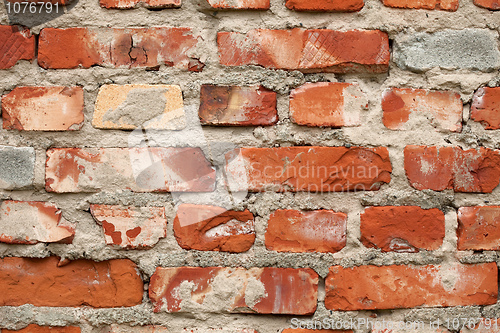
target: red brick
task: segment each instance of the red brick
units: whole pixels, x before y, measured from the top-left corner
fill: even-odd
[[[164,207],[128,207],[105,205],[96,205],[94,204],[90,206],[90,211],[95,220],[101,224],[103,228],[105,239],[107,244],[127,249],[138,249],[151,248],[162,238],[166,237],[167,220],[165,216],[165,211]]]
[[[400,8],[423,9],[431,9],[429,10],[438,9],[448,11],[456,11],[459,6],[459,0],[383,0],[384,5],[389,7]]]
[[[346,244],[346,233],[347,215],[343,213],[338,213],[331,210],[321,210],[305,212],[294,210],[277,210],[270,216],[265,236],[266,249],[282,252],[336,252],[341,250]]]
[[[237,9],[258,10],[266,10],[270,8],[270,0],[207,0],[211,7],[221,9]]]
[[[477,324],[473,326],[469,326],[461,329],[459,333],[500,333],[500,319],[498,318],[481,318],[478,324]]]
[[[470,114],[472,120],[479,122],[481,122],[485,129],[500,129],[500,87],[492,88],[485,87],[477,90],[473,97]]]
[[[3,129],[12,129],[34,131],[53,131],[78,130],[82,127],[84,119],[83,109],[84,103],[83,89],[80,87],[18,87],[8,94],[2,97],[2,107]]]
[[[161,8],[177,8],[181,7],[181,0],[100,0],[100,6],[105,8],[122,9],[129,9],[141,6],[148,8],[152,8],[156,9]]]
[[[423,89],[404,89],[392,88],[385,91],[382,98],[383,122],[386,127],[395,130],[416,129],[420,129],[420,122],[429,122],[440,131],[447,131],[460,132],[462,128],[462,117],[463,105],[459,94],[448,91],[431,91]]]
[[[153,304],[155,312],[163,311],[172,312],[188,312],[195,308],[199,311],[213,311],[214,304],[220,307],[220,311],[227,312],[273,314],[311,315],[315,312],[317,304],[317,296],[318,276],[312,269],[306,268],[297,269],[287,268],[274,268],[270,267],[246,269],[242,268],[214,267],[176,267],[162,268],[158,267],[151,278],[149,289],[149,296]],[[247,293],[247,286],[253,292]],[[232,286],[228,290],[226,286]]]
[[[31,34],[30,29],[19,26],[0,25],[0,54],[2,55],[0,58],[0,69],[5,69],[13,67],[19,60],[27,60],[32,61],[35,57],[35,37]]]
[[[47,150],[46,171],[45,178],[47,191],[60,193],[73,192],[95,192],[105,188],[106,190],[117,189],[129,189],[136,192],[212,192],[215,188],[215,170],[206,159],[200,148],[188,148],[153,147],[147,148],[55,148]]]
[[[173,227],[175,237],[179,245],[184,249],[190,250],[190,249],[206,251],[244,252],[249,250],[255,241],[254,218],[253,214],[249,210],[241,211],[237,211],[227,210],[221,207],[203,205],[185,204],[181,204],[178,208]]]
[[[0,242],[15,244],[35,244],[39,242],[43,242],[50,243],[54,242],[63,243],[72,243],[75,233],[75,226],[62,217],[62,213],[54,204],[46,202],[28,201],[19,201],[5,200],[0,205]]]
[[[498,185],[500,178],[500,157],[498,151],[482,147],[478,150],[471,149],[465,151],[457,147],[446,147],[406,146],[404,152],[405,170],[411,186],[419,190],[428,189],[439,191],[447,189],[452,189],[457,192],[468,192],[491,193],[494,188]]]
[[[364,5],[364,0],[286,0],[286,6],[288,9],[300,11],[308,11],[331,12],[353,12],[358,11],[362,9]]]
[[[474,0],[474,4],[477,6],[488,9],[493,10],[499,10],[500,8],[500,2],[497,0]]]
[[[31,324],[24,328],[19,330],[15,330],[1,329],[0,330],[1,333],[8,333],[12,332],[23,333],[80,333],[81,329],[78,327],[72,326],[60,327],[40,326],[35,324]]]
[[[321,29],[306,30],[297,28],[290,30],[270,30],[262,29],[252,30],[246,34],[234,32],[219,32],[217,37],[221,64],[226,66],[257,65],[269,68],[292,70],[300,70],[304,72],[333,72],[337,73],[360,72],[371,72],[378,73],[387,71],[390,55],[388,38],[387,34],[378,30],[365,31],[355,30],[345,32]]]
[[[19,306],[25,304],[31,304],[35,306],[76,307],[85,305],[97,308],[118,307],[125,307],[137,305],[142,302],[143,290],[143,283],[140,277],[135,264],[127,259],[122,259],[97,262],[86,260],[75,260],[66,265],[58,267],[59,259],[55,257],[39,259],[12,257],[0,259],[0,306]]]
[[[154,68],[161,65],[172,66],[186,70],[190,68],[190,62],[198,59],[189,57],[195,50],[198,42],[197,37],[193,36],[191,28],[152,27],[154,28],[129,28],[123,29],[101,28],[71,28],[65,29],[45,28],[40,32],[39,41],[38,62],[41,67],[54,69],[99,66],[115,68],[126,68],[137,67]]]
[[[287,191],[332,192],[370,190],[378,190],[382,184],[390,182],[392,169],[387,148],[383,147],[373,148],[354,147],[350,148],[340,147],[322,147],[309,146],[305,147],[251,148],[237,149],[226,154],[226,177],[231,180],[231,191],[246,190],[254,192],[269,190],[282,192]]]
[[[303,329],[297,328],[299,329],[287,328],[289,329],[285,329],[280,333],[353,333],[353,331],[351,330],[342,330],[324,329],[318,329],[320,330],[312,329]]]
[[[429,265],[425,266],[362,266],[351,268],[344,268],[340,266],[332,266],[326,280],[326,292],[325,305],[327,309],[347,311],[355,310],[394,309],[401,308],[463,306],[474,305],[488,305],[497,303],[498,286],[497,281],[498,269],[496,263],[491,263],[472,265],[457,264],[446,266]]]
[[[201,123],[207,125],[260,126],[277,124],[278,116],[276,105],[276,93],[261,87],[216,86],[212,85],[201,85],[199,116]]]
[[[383,207],[367,207],[361,215],[361,242],[366,246],[380,249],[384,252],[418,252],[422,249],[427,250],[436,250],[441,246],[445,235],[445,220],[444,213],[438,209],[423,209],[417,206],[387,206]]]
[[[458,227],[457,231],[458,241],[458,250],[491,250],[493,251],[500,250],[500,206],[477,206],[475,207],[461,207],[458,211]]]
[[[293,90],[290,95],[289,109],[292,122],[302,125],[313,126],[327,126],[332,127],[353,126],[357,126],[361,125],[361,111],[368,108],[368,101],[357,85],[346,83],[340,83],[322,82],[320,83],[307,83]]]

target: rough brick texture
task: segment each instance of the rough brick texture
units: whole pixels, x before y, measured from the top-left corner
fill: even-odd
[[[255,241],[254,216],[248,210],[240,211],[227,210],[221,207],[203,205],[183,204],[178,207],[173,227],[175,237],[179,245],[183,248],[189,250],[234,252],[235,253],[248,251]]]
[[[219,9],[238,9],[259,10],[265,10],[270,8],[270,0],[207,0],[211,7]]]
[[[273,68],[291,70],[300,70],[306,72],[333,72],[337,73],[354,72],[387,72],[390,55],[387,34],[377,30],[369,31],[356,30],[343,32],[323,29],[306,30],[302,29],[284,30],[274,30],[258,29],[249,31],[246,35],[235,32],[219,32],[217,38],[220,56],[220,63],[225,66],[258,65],[267,68]]]
[[[35,38],[31,33],[29,29],[18,26],[0,25],[0,69],[5,69],[13,67],[19,60],[28,60],[32,61],[35,57]]]
[[[491,250],[493,251],[500,250],[500,206],[478,206],[474,207],[461,207],[458,211],[458,227],[457,232],[458,240],[457,245],[459,250]]]
[[[39,242],[51,243],[52,242],[71,243],[75,234],[75,226],[62,217],[62,213],[54,204],[46,202],[26,201],[19,201],[5,200],[0,205],[0,242],[15,244],[35,244]]]
[[[120,9],[128,9],[140,6],[143,6],[147,8],[152,8],[156,9],[161,8],[177,8],[181,7],[181,0],[100,0],[99,2],[101,7],[107,8]]]
[[[500,156],[498,151],[482,147],[477,150],[471,149],[465,151],[456,147],[445,147],[407,146],[404,150],[404,161],[406,174],[411,186],[419,190],[430,189],[436,191],[440,191],[448,189],[452,189],[457,192],[471,192],[490,193],[498,185],[500,178]]]
[[[437,266],[433,265],[421,266],[362,266],[350,268],[339,266],[332,266],[326,281],[326,292],[325,305],[327,309],[336,310],[351,310],[390,309],[420,307],[436,307],[466,305],[484,305],[493,304],[497,302],[498,286],[497,279],[498,269],[495,263],[472,265],[454,264],[450,266]]]
[[[278,210],[270,216],[265,236],[266,249],[282,252],[336,252],[342,249],[346,243],[346,233],[347,215],[329,210],[320,210],[307,212],[303,212],[295,210]]]
[[[364,0],[286,0],[286,7],[292,10],[303,11],[333,12],[353,12],[358,11],[362,9],[364,5]]]
[[[217,302],[217,308],[223,312],[229,312],[271,314],[288,314],[301,315],[312,314],[316,311],[317,299],[318,275],[311,269],[274,268],[270,267],[246,269],[242,268],[196,267],[159,268],[151,278],[149,290],[149,296],[154,306],[154,311],[185,312],[194,307],[200,310],[207,310],[210,303]],[[251,288],[252,292],[246,292],[247,288]],[[229,286],[229,291],[225,288]],[[181,288],[182,292],[177,291]]]
[[[93,115],[92,124],[95,128],[108,129],[118,129],[131,130],[140,127],[147,129],[172,130],[179,130],[185,128],[186,122],[182,94],[180,87],[176,85],[154,85],[133,84],[129,85],[105,85],[100,88],[98,94]]]
[[[32,187],[34,178],[35,158],[35,150],[30,147],[20,147],[0,146],[0,188],[9,190],[18,189],[23,189]]]
[[[275,124],[278,120],[278,115],[276,105],[276,93],[261,87],[216,86],[212,85],[202,85],[200,95],[200,106],[199,111],[200,123],[208,125],[247,126],[262,126]]]
[[[226,155],[226,173],[228,178],[234,181],[232,190],[248,190],[254,192],[266,190],[279,191],[291,191],[328,192],[351,191],[378,190],[381,185],[390,181],[392,169],[387,149],[382,147],[376,148],[315,147],[306,147],[254,148],[243,148],[234,150]]]
[[[78,327],[72,326],[60,327],[40,326],[35,324],[31,324],[24,328],[19,330],[15,330],[1,329],[0,330],[1,333],[11,333],[15,332],[20,333],[80,333],[81,329]]]
[[[123,67],[127,68],[136,67],[154,68],[161,65],[172,66],[186,70],[192,67],[191,63],[198,61],[188,55],[196,50],[198,41],[189,28],[177,28],[156,27],[150,28],[107,29],[103,28],[72,28],[64,29],[46,28],[40,31],[38,57],[38,63],[41,67],[59,69],[97,66],[112,67]]]
[[[165,216],[165,209],[162,207],[126,207],[106,205],[94,205],[89,206],[91,213],[95,220],[102,225],[106,242],[109,245],[114,245],[121,248],[143,249],[152,247],[162,238],[166,237],[167,220]]]
[[[470,112],[470,116],[472,120],[479,122],[487,129],[500,129],[500,88],[497,87],[495,88],[484,87],[477,90],[473,97],[473,99]]]
[[[449,11],[456,11],[459,6],[459,0],[398,0],[383,0],[384,5],[387,6],[397,8],[402,8],[425,9],[437,9]]]
[[[83,89],[80,87],[17,87],[10,93],[2,97],[2,107],[3,129],[10,129],[40,131],[53,131],[76,130],[80,129],[83,124],[84,118],[83,110],[84,106],[84,100]]]
[[[340,127],[345,126],[357,126],[361,125],[361,114],[363,110],[368,108],[368,101],[358,86],[353,84],[345,83],[337,83],[323,82],[321,83],[307,83],[298,88],[294,89],[290,94],[290,100],[289,107],[291,120],[299,125]]]
[[[95,192],[105,188],[110,188],[110,184],[114,184],[120,189],[128,189],[139,192],[163,192],[167,191],[210,192],[214,190],[215,184],[215,169],[209,164],[200,148],[113,148],[56,148],[47,150],[45,182],[47,191],[60,193],[71,192]]]
[[[59,259],[55,257],[40,259],[9,257],[0,260],[0,306],[19,306],[23,304],[31,304],[38,306],[75,307],[84,305],[98,308],[132,306],[142,303],[143,283],[133,262],[127,259],[123,259],[98,262],[94,262],[87,260],[75,260],[64,266],[58,266]]]
[[[394,251],[395,252],[419,252],[419,250],[436,250],[441,246],[445,235],[445,222],[444,213],[438,209],[425,209],[415,206],[386,206],[384,207],[367,207],[361,215],[361,242],[368,247],[380,248],[384,252]]]
[[[492,10],[499,10],[500,8],[500,3],[496,0],[475,0],[473,1],[475,5],[480,7]]]
[[[420,129],[420,122],[429,123],[438,130],[445,131],[460,132],[462,128],[462,115],[463,105],[459,94],[447,91],[430,91],[422,89],[404,89],[392,88],[385,91],[382,98],[383,120],[384,125],[388,128],[396,130],[401,130],[414,128]]]

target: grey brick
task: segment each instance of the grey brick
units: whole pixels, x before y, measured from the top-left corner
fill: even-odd
[[[498,49],[497,34],[487,30],[477,29],[465,29],[463,30],[445,30],[434,33],[427,33],[423,32],[405,35],[401,35],[395,40],[393,60],[398,67],[416,72],[422,72],[436,67],[440,67],[446,69],[462,69],[477,70],[485,72],[490,72],[500,68],[500,53]]]
[[[34,175],[35,153],[34,148],[28,147],[20,147],[0,146],[0,189],[21,189],[29,187],[33,185]]]

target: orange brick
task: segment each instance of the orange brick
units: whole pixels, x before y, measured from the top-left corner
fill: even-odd
[[[491,88],[485,87],[477,90],[473,97],[470,114],[472,120],[482,123],[485,129],[500,129],[500,87]]]
[[[341,147],[322,147],[309,146],[305,147],[251,148],[236,149],[226,154],[226,176],[233,181],[231,190],[248,190],[254,192],[269,190],[281,192],[288,191],[330,192],[351,191],[378,190],[382,184],[390,182],[392,169],[389,157],[388,150],[384,147],[373,148],[353,147],[349,148]]]
[[[207,0],[211,7],[219,9],[236,9],[257,10],[266,10],[270,8],[270,0]]]
[[[411,129],[412,127],[420,129],[419,121],[429,122],[440,131],[447,131],[460,132],[462,128],[462,117],[463,105],[459,94],[447,91],[432,91],[421,89],[402,89],[392,88],[385,91],[382,98],[383,120],[384,125],[388,128],[396,130],[400,130]]]
[[[228,301],[220,304],[222,312],[273,314],[311,315],[315,312],[317,304],[318,275],[311,269],[307,268],[294,269],[290,268],[276,268],[270,267],[245,269],[241,268],[211,267],[173,267],[163,268],[159,267],[151,278],[149,289],[149,296],[153,304],[155,312],[163,311],[170,312],[190,312],[193,306],[199,311],[213,311],[213,300],[222,298]],[[220,289],[223,285],[233,286],[233,290],[229,292],[225,289]],[[178,292],[181,284],[187,286],[182,293]],[[253,285],[251,294],[246,292],[249,285]]]
[[[444,213],[438,209],[423,209],[417,206],[386,206],[382,207],[367,207],[361,215],[361,242],[368,247],[379,248],[384,252],[394,251],[395,252],[419,252],[420,249],[431,250],[436,250],[441,246],[445,235],[445,222]]]
[[[2,96],[2,108],[3,128],[32,131],[55,131],[78,130],[82,127],[84,119],[83,109],[84,103],[83,89],[80,87],[17,87],[13,91],[6,95]]]
[[[234,32],[219,32],[217,38],[221,64],[225,66],[257,65],[269,68],[292,70],[300,70],[304,72],[333,72],[337,73],[358,72],[369,72],[378,73],[387,71],[390,57],[388,35],[378,30],[354,30],[345,32],[321,29],[306,30],[297,28],[290,30],[270,30],[262,29],[252,30],[246,34]]]
[[[235,253],[248,251],[255,241],[254,218],[253,214],[249,210],[241,211],[237,211],[227,210],[221,207],[204,205],[182,204],[178,208],[173,227],[175,236],[179,245],[183,248],[189,250],[191,249],[203,251],[218,251],[231,252]]]
[[[339,213],[329,210],[321,210],[305,212],[294,210],[278,210],[270,216],[265,236],[266,249],[282,252],[336,252],[341,250],[346,244],[346,235],[347,215],[343,213]]]
[[[492,10],[499,10],[500,8],[500,3],[497,1],[499,0],[475,0],[473,1],[475,5],[480,7]]]
[[[421,307],[439,307],[477,305],[488,305],[497,303],[498,285],[497,281],[498,269],[496,263],[488,263],[474,265],[452,264],[448,266],[429,265],[425,266],[362,266],[350,268],[339,266],[332,266],[326,280],[326,292],[325,305],[327,309],[344,311],[359,310],[391,309]]]
[[[364,5],[364,0],[286,0],[286,6],[288,9],[300,11],[307,11],[330,12],[353,12],[358,11],[362,9]]]
[[[458,250],[491,250],[493,251],[500,250],[500,206],[477,206],[475,207],[461,207],[458,211],[458,227],[457,231],[458,241]]]
[[[135,264],[127,259],[122,259],[97,262],[86,260],[75,260],[64,266],[58,265],[59,259],[55,257],[39,259],[12,257],[0,258],[0,306],[19,306],[25,304],[31,304],[35,306],[76,307],[85,305],[97,308],[120,307],[127,307],[141,304],[143,293],[143,283],[140,277]]]
[[[384,5],[389,7],[400,8],[423,9],[431,9],[429,10],[438,9],[448,11],[456,11],[459,6],[459,0],[383,0]]]
[[[100,0],[100,6],[105,8],[120,9],[129,9],[141,6],[148,8],[152,8],[156,9],[161,8],[177,8],[181,7],[181,0]]]
[[[289,105],[291,120],[299,125],[336,127],[349,126],[357,126],[361,125],[361,114],[362,110],[368,108],[368,101],[357,85],[346,83],[340,83],[322,82],[320,83],[307,83],[293,90],[290,95],[290,101]]]
[[[24,328],[19,330],[15,330],[1,329],[0,330],[1,333],[11,333],[15,332],[20,333],[81,333],[81,328],[72,326],[60,327],[40,326],[35,324],[31,324]]]
[[[478,150],[471,149],[465,151],[456,147],[446,147],[406,146],[404,151],[405,171],[411,186],[419,190],[428,189],[436,191],[441,191],[447,189],[452,189],[457,192],[471,192],[490,193],[498,184],[500,180],[500,156],[498,151],[482,147]]]
[[[0,69],[7,69],[12,67],[20,60],[27,60],[32,61],[35,57],[35,38],[31,33],[29,29],[20,26],[0,25],[0,54],[2,55],[0,58]]]

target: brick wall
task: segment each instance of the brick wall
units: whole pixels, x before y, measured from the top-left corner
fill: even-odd
[[[2,123],[0,153],[0,332],[140,333],[173,332],[270,333],[499,332],[498,269],[500,242],[500,6],[489,0],[82,0],[50,0],[33,13],[16,13],[32,6],[17,0],[5,0],[0,6],[0,86]]]

